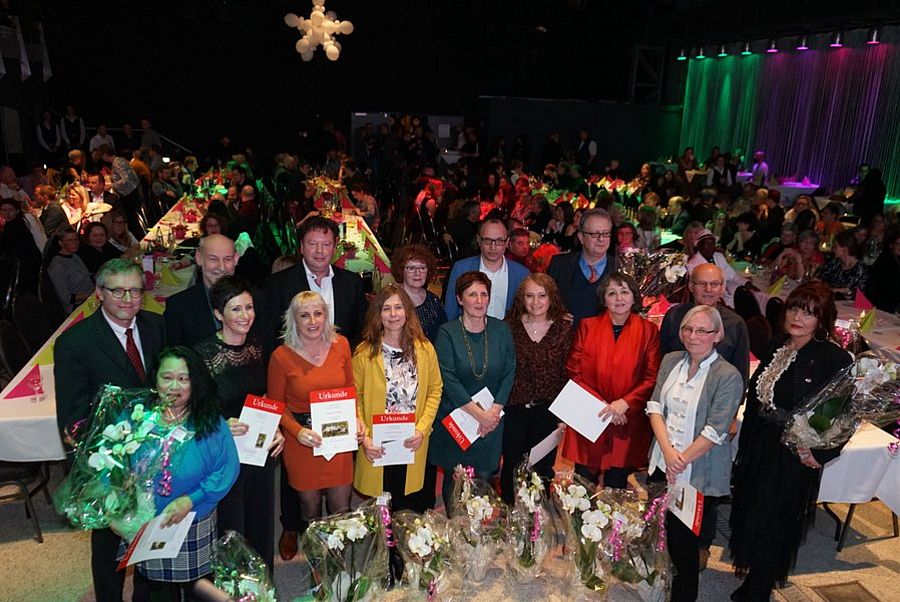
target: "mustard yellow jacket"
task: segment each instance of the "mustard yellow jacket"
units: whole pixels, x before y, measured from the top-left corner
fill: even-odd
[[[436,353],[429,341],[415,343],[417,365],[418,391],[416,405],[416,429],[424,435],[423,443],[416,452],[414,463],[407,466],[405,489],[405,495],[422,490],[430,435],[441,397],[443,385]],[[365,424],[367,436],[371,436],[372,417],[385,412],[386,388],[385,371],[382,352],[376,353],[375,358],[371,357],[371,347],[363,342],[356,350],[352,359],[353,372],[357,395],[358,414]],[[368,496],[377,496],[383,492],[383,468],[374,466],[360,449],[355,462],[354,487],[361,493]]]

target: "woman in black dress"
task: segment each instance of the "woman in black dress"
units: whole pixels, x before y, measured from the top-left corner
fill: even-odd
[[[433,279],[436,273],[437,261],[432,253],[426,246],[419,244],[412,244],[401,247],[395,251],[391,261],[391,272],[396,282],[401,285],[412,301],[418,318],[426,337],[434,344],[439,327],[448,320],[443,305],[438,297],[428,290],[428,285]]]
[[[836,309],[830,288],[822,282],[809,282],[795,288],[785,303],[785,335],[774,340],[750,382],[733,475],[733,497],[730,546],[736,573],[746,575],[744,582],[730,597],[737,601],[768,601],[773,587],[786,581],[788,572],[795,562],[798,550],[813,519],[822,466],[840,454],[840,449],[819,450],[801,449],[794,452],[780,442],[786,422],[794,409],[825,385],[832,376],[851,361],[849,354],[830,341],[836,316]]]
[[[217,385],[217,394],[220,412],[227,422],[233,436],[242,436],[248,431],[248,425],[239,421],[247,394],[264,396],[266,392],[267,373],[263,358],[263,344],[250,332],[255,319],[255,310],[249,286],[243,281],[232,276],[224,276],[209,289],[209,297],[215,318],[222,324],[221,329],[210,338],[196,345],[196,350],[202,358]],[[218,529],[220,537],[229,528],[243,534],[268,565],[270,569],[274,568],[274,527],[273,523],[275,458],[281,451],[284,439],[277,428],[269,456],[264,467],[241,464],[238,479],[227,495],[218,503]]]

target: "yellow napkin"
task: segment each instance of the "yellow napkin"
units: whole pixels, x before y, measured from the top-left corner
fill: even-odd
[[[163,284],[176,286],[181,283],[180,279],[178,278],[170,267],[165,266],[160,269],[161,283]]]
[[[54,346],[52,342],[44,347],[36,357],[33,365],[53,365],[53,350]]]
[[[778,296],[781,292],[786,281],[786,275],[782,275],[778,280],[769,287],[768,292],[769,296]]]
[[[875,325],[876,313],[875,309],[871,309],[860,313],[860,332],[868,332],[872,330]]]
[[[147,294],[143,296],[141,308],[147,311],[162,315],[164,312],[164,306],[159,302],[151,295]]]

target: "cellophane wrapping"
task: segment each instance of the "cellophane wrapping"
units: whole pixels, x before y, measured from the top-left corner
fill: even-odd
[[[544,563],[551,555],[556,543],[556,531],[549,507],[549,496],[543,479],[535,471],[528,467],[527,460],[520,463],[515,472],[515,501],[509,516],[509,531],[510,544],[504,547],[508,565],[517,581],[530,581],[541,575],[544,570]]]
[[[225,534],[214,542],[211,566],[214,585],[226,593],[231,599],[243,602],[277,602],[277,597],[273,579],[265,561],[256,553],[243,536],[229,529]]]
[[[430,602],[450,602],[460,599],[463,578],[458,555],[451,542],[450,532],[451,528],[449,520],[444,516],[432,510],[427,510],[423,515],[407,510],[395,512],[393,518],[393,527],[398,549],[404,561],[403,583],[410,599],[423,600]]]
[[[479,583],[483,581],[489,569],[495,564],[499,551],[507,539],[507,529],[508,509],[490,485],[479,479],[474,478],[472,468],[457,466],[454,472],[454,481],[449,512],[451,524],[451,542],[459,554],[463,564],[466,583]]]

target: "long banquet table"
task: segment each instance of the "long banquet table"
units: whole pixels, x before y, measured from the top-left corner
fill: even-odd
[[[0,393],[0,460],[24,462],[57,461],[64,458],[64,453],[57,429],[55,392],[56,388],[53,373],[53,346],[56,340],[65,330],[99,309],[99,301],[93,295],[73,311],[38,351]],[[158,281],[154,289],[145,293],[142,302],[142,309],[162,314],[167,298],[187,288],[192,282],[195,271],[193,265],[179,270],[165,270],[165,276]],[[166,237],[178,225],[184,225],[188,237],[199,237],[199,227],[196,221],[186,223],[183,211],[185,205],[180,200],[144,238],[143,243],[151,242],[157,237]],[[36,375],[40,375],[42,394],[36,395],[32,384],[37,383]],[[84,353],[91,353],[91,349],[85,349]]]

